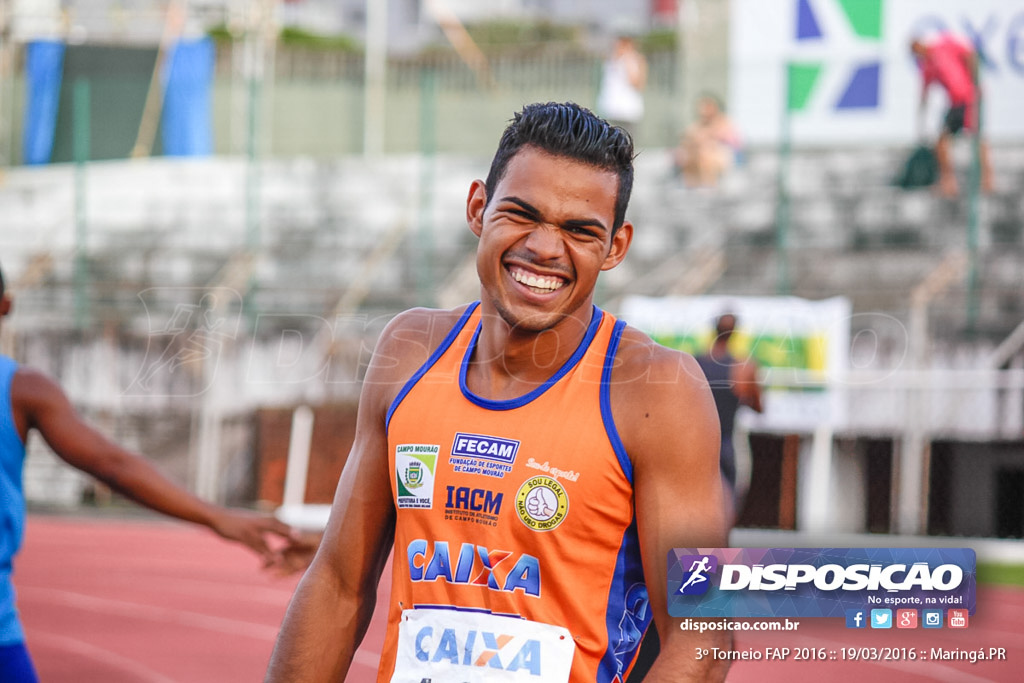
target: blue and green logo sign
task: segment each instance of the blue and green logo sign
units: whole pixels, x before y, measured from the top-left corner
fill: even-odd
[[[812,47],[844,38],[857,43],[858,51],[868,56],[852,60],[848,65],[828,63],[828,68],[843,68],[849,72],[842,78],[845,84],[833,106],[837,111],[875,109],[880,105],[883,0],[797,0],[794,39],[797,53],[821,54]],[[798,112],[807,108],[826,68],[826,61],[820,58],[806,59],[801,58],[788,63],[787,103],[789,111]],[[831,33],[826,31],[822,15],[827,12],[830,16],[838,14],[844,21],[829,24]]]

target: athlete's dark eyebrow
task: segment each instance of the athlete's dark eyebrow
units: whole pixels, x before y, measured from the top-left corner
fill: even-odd
[[[535,217],[540,217],[541,215],[540,211],[527,202],[516,197],[512,196],[506,196],[501,199],[501,201],[505,201],[513,203],[517,205],[532,216]]]
[[[596,219],[571,219],[566,221],[561,227],[566,228],[596,228],[606,232],[608,231],[607,227],[600,221]],[[515,196],[505,196],[500,201],[510,202],[520,207],[532,217],[538,219],[542,218],[541,212],[529,203]]]

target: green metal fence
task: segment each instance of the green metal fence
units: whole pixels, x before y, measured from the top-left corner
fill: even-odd
[[[531,101],[570,100],[594,107],[601,73],[601,55],[577,53],[525,55],[492,58],[488,64],[488,78],[483,78],[452,55],[429,55],[415,59],[392,59],[387,70],[384,151],[389,154],[419,153],[423,147],[424,121],[432,121],[431,144],[437,153],[489,154],[512,113]],[[263,130],[262,148],[271,156],[304,155],[326,157],[361,153],[363,144],[364,94],[363,60],[361,55],[314,53],[300,57],[291,51],[277,57],[275,80],[265,82],[262,107],[268,112],[268,126]],[[642,147],[672,146],[685,123],[676,86],[676,60],[671,52],[650,54],[650,78],[646,95],[647,115],[638,130],[637,143]],[[242,137],[231,130],[241,125],[238,101],[242,91],[231,71],[230,56],[222,55],[218,63],[214,108],[216,151],[225,155],[240,151],[232,146]],[[430,96],[424,100],[424,79],[431,80]]]
[[[384,114],[385,154],[421,153],[427,134],[436,153],[489,155],[510,116],[528,102],[572,100],[594,108],[600,79],[602,55],[578,50],[536,50],[489,57],[485,79],[450,52],[388,60]],[[334,157],[363,153],[365,80],[363,55],[343,52],[284,49],[275,51],[272,68],[259,80],[248,75],[230,46],[222,46],[217,51],[211,111],[215,154],[245,156],[253,144],[260,157]],[[127,158],[137,137],[156,51],[152,49],[88,46],[86,60],[77,60],[65,76],[52,161],[72,162],[74,130],[71,90],[76,82],[86,82],[92,94],[91,160]],[[691,114],[683,104],[676,54],[668,50],[649,54],[650,77],[645,95],[646,116],[637,130],[638,148],[673,146]],[[18,68],[10,92],[12,154],[0,163],[20,164],[25,92],[25,82]],[[423,83],[426,78],[432,82],[427,100]],[[432,122],[432,131],[424,129],[424,121]],[[160,154],[159,135],[154,152]]]

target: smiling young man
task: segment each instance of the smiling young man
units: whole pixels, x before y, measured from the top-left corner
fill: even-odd
[[[718,466],[719,434],[713,399],[693,358],[665,348],[593,306],[598,274],[622,262],[634,230],[624,217],[632,185],[632,144],[628,135],[575,104],[548,104],[527,105],[506,129],[486,180],[471,183],[466,220],[478,239],[477,266],[481,284],[481,301],[449,311],[411,310],[396,317],[381,336],[363,386],[355,443],[339,485],[325,537],[289,608],[268,671],[267,681],[342,681],[370,621],[379,580],[391,548],[395,547],[388,624],[377,681],[622,681],[632,666],[640,640],[653,619],[663,635],[662,651],[646,681],[716,680],[725,676],[724,664],[694,657],[697,647],[729,646],[719,635],[681,632],[666,611],[667,554],[672,547],[722,547],[727,534]]]

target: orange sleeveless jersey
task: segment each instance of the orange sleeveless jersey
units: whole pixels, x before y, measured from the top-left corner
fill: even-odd
[[[472,394],[466,386],[466,369],[479,333],[479,303],[470,307],[422,368],[409,380],[388,410],[387,431],[392,489],[397,514],[391,604],[378,683],[392,681],[400,646],[400,625],[408,609],[437,623],[409,633],[407,671],[418,663],[449,666],[453,680],[549,680],[541,649],[531,649],[529,637],[514,639],[499,629],[446,624],[445,619],[462,612],[520,618],[516,623],[565,626],[574,642],[569,680],[574,683],[613,682],[625,679],[651,617],[636,534],[631,465],[612,422],[608,378],[624,324],[598,309],[578,350],[544,385],[515,400],[493,401]],[[422,678],[406,675],[394,679],[420,682]]]

